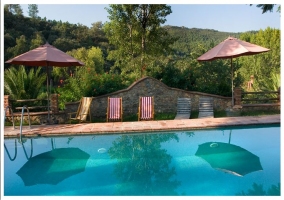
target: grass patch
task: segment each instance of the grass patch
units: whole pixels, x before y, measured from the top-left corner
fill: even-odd
[[[239,114],[242,116],[254,116],[269,115],[280,114],[280,110],[257,110],[253,111],[243,111]],[[153,120],[172,120],[175,118],[176,114],[177,113],[156,113],[155,115],[155,119]],[[137,114],[133,114],[135,115],[131,115],[125,116],[123,118],[123,122],[127,122],[138,121],[138,118]],[[226,112],[227,111],[214,111],[214,118],[227,117]],[[92,123],[102,123],[106,122],[106,118],[94,118],[96,119],[92,119]],[[190,119],[197,119],[198,117],[199,111],[191,111]],[[5,122],[5,126],[11,126],[13,125],[12,122]],[[20,122],[15,121],[15,126],[20,126]],[[39,125],[39,123],[35,122],[31,122],[31,125]],[[71,125],[72,124],[78,124],[78,121],[71,121]],[[26,126],[29,124],[28,123],[24,121],[22,125]],[[67,124],[70,123],[70,122],[67,122]]]
[[[241,116],[256,116],[267,115],[271,115],[280,114],[280,110],[257,110],[255,111],[248,111],[244,112],[244,111],[241,112]]]
[[[5,121],[4,127],[5,126],[13,126],[13,123],[10,121]],[[28,122],[24,121],[22,123],[23,126],[27,126],[30,124]],[[40,125],[40,123],[31,121],[31,125]],[[20,121],[15,121],[15,126],[20,126]]]
[[[175,114],[173,113],[157,113],[156,115],[155,113],[154,120],[171,120],[175,118]],[[123,122],[127,122],[138,121],[138,115],[136,114],[132,114],[134,115],[129,115],[123,116]],[[94,122],[106,122],[106,119],[94,119],[93,123]]]
[[[227,117],[226,111],[214,111],[214,117],[217,118],[223,117]]]
[[[214,111],[214,118],[226,117],[226,111]],[[190,119],[197,119],[199,114],[199,111],[191,111]]]
[[[175,118],[176,114],[174,113],[157,113],[159,114],[155,114],[155,120],[173,120]]]
[[[194,119],[198,118],[199,112],[200,111],[191,111],[190,119]]]
[[[256,116],[267,115],[271,115],[280,114],[280,110],[256,110],[254,111],[242,111],[240,114],[240,116]],[[214,118],[228,117],[227,116],[226,111],[214,111]],[[190,119],[197,119],[198,117],[199,111],[191,111],[191,114]]]

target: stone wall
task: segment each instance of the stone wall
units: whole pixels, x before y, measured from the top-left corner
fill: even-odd
[[[126,89],[114,92],[109,94],[96,97],[93,97],[91,108],[92,119],[99,118],[106,118],[107,106],[107,97],[122,97],[123,105],[123,112],[124,116],[129,115],[138,114],[139,96],[154,96],[154,107],[155,113],[176,113],[177,107],[177,97],[190,97],[192,102],[191,110],[198,110],[199,97],[204,96],[213,97],[214,101],[214,110],[224,110],[231,105],[231,97],[226,97],[204,93],[198,92],[187,91],[175,88],[171,88],[167,86],[161,82],[151,77],[145,77],[133,83],[133,84]],[[79,102],[65,103],[66,108],[65,113],[76,112],[79,104]]]
[[[187,97],[191,98],[191,110],[196,112],[199,108],[199,98],[202,96],[213,97],[214,101],[214,110],[225,111],[231,107],[232,99],[231,97],[226,97],[199,92],[187,91],[175,88],[172,88],[167,86],[161,82],[151,77],[145,77],[133,83],[133,84],[126,89],[121,90],[108,94],[96,97],[94,97],[91,106],[91,111],[92,119],[100,118],[102,119],[106,119],[107,105],[107,97],[122,97],[123,103],[123,112],[124,116],[130,115],[134,115],[138,113],[139,99],[140,96],[154,96],[154,107],[155,113],[176,113],[177,107],[177,97]],[[76,112],[80,102],[70,102],[65,104],[65,111],[58,111],[58,95],[55,94],[51,96],[51,108],[52,106],[51,118],[61,123],[68,122],[68,113]],[[280,102],[278,106],[265,105],[251,106],[245,106],[241,109],[245,111],[261,109],[271,110],[276,109],[280,109]],[[42,123],[42,122],[46,121],[47,113],[48,112],[36,113],[31,113],[31,121]],[[4,95],[4,107],[6,108],[9,104],[9,95]],[[238,97],[240,97],[240,91],[236,89],[234,92],[236,96],[234,98],[236,103],[238,103]],[[6,118],[7,121],[11,121],[11,113],[7,109]],[[20,119],[21,113],[14,113],[15,121],[19,121]],[[25,111],[25,118],[27,118],[27,114]]]

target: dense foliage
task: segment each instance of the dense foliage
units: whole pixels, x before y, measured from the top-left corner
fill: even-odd
[[[108,57],[111,60],[115,62],[113,67],[116,71],[118,68],[122,75],[126,76],[131,73],[137,78],[142,77],[149,64],[154,61],[157,56],[167,54],[169,50],[169,45],[173,42],[173,38],[169,37],[168,32],[160,26],[166,21],[166,16],[172,12],[170,6],[162,4],[122,4],[118,5],[111,5],[108,10],[110,22],[105,23],[104,30],[109,40],[110,44],[114,45],[115,49],[111,50]]]
[[[60,106],[64,108],[64,102],[77,101],[83,96],[96,96],[109,93],[127,87],[142,76],[152,76],[169,86],[186,90],[203,92],[231,97],[231,67],[229,59],[198,63],[197,58],[228,37],[232,36],[271,49],[267,53],[251,56],[246,56],[233,59],[234,73],[234,86],[240,86],[247,91],[247,84],[252,74],[254,78],[253,90],[276,90],[280,85],[280,30],[269,28],[263,30],[240,33],[221,32],[210,29],[202,29],[171,26],[161,26],[172,12],[170,6],[149,4],[135,5],[111,5],[108,10],[110,21],[104,24],[95,21],[90,28],[81,24],[72,24],[68,22],[56,21],[38,17],[38,10],[36,4],[30,4],[29,17],[24,17],[19,4],[10,4],[4,6],[4,57],[5,61],[47,42],[50,44],[85,63],[85,67],[53,67],[52,76],[54,85],[53,92],[60,93]],[[5,65],[5,85],[10,85],[8,72],[20,67]],[[23,87],[24,92],[20,93],[36,97],[39,92],[34,90],[31,91]],[[34,75],[40,77],[46,74],[45,67]],[[14,98],[31,98],[18,94],[14,94]],[[5,89],[5,94],[12,94],[11,90]],[[26,74],[32,68],[27,68]],[[42,84],[42,90],[46,87]],[[19,70],[19,74],[24,72]]]
[[[42,87],[44,84],[46,80],[46,74],[42,73],[40,73],[41,69],[41,67],[36,68],[29,69],[31,70],[26,70],[24,66],[20,66],[16,68],[14,67],[8,68],[10,69],[5,70],[4,75],[4,93],[10,95],[11,99],[30,99],[43,98],[46,94],[43,90],[42,92]]]
[[[274,90],[280,86],[280,31],[275,29],[267,28],[265,31],[261,30],[255,34],[242,34],[240,38],[249,42],[254,43],[267,48],[271,50],[260,55],[241,57],[238,59],[242,66],[242,68],[238,71],[244,76],[245,80],[249,80],[249,76],[253,75],[256,81],[254,83],[254,90]]]

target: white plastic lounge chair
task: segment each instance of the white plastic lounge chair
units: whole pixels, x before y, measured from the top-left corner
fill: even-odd
[[[199,100],[199,114],[198,118],[214,118],[213,102],[213,98],[211,97],[200,97]]]
[[[108,97],[108,101],[107,114],[107,122],[114,121],[122,121],[123,119],[123,115],[122,102],[122,98],[120,97],[116,98],[112,98]]]
[[[175,120],[182,119],[189,119],[191,114],[191,98],[178,98],[177,103],[177,113],[175,119]]]
[[[138,121],[147,120],[154,120],[154,97],[140,97],[139,100],[138,117]]]

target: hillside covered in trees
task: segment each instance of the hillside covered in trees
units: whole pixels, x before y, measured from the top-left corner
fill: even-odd
[[[151,76],[163,82],[169,86],[183,89],[227,96],[231,96],[231,69],[229,60],[217,60],[210,62],[197,62],[197,58],[222,41],[231,36],[271,49],[272,50],[262,55],[241,57],[233,60],[234,70],[234,85],[246,88],[246,84],[252,74],[255,78],[253,90],[273,90],[280,86],[280,30],[268,28],[260,31],[239,33],[220,32],[216,30],[168,26],[163,26],[164,16],[155,15],[160,21],[149,19],[151,23],[146,25],[152,28],[142,29],[135,17],[129,14],[132,26],[125,24],[116,25],[123,15],[113,11],[121,9],[118,4],[110,7],[109,12],[111,21],[105,24],[101,22],[94,22],[90,28],[81,24],[71,24],[67,22],[49,20],[37,16],[36,7],[30,7],[30,17],[24,17],[18,4],[5,5],[4,14],[4,61],[5,61],[48,42],[50,44],[85,63],[85,67],[74,67],[58,68],[54,66],[52,72],[52,77],[54,81],[54,92],[59,93],[62,102],[78,100],[82,96],[96,96],[127,87],[134,81],[143,76]],[[5,64],[5,84],[11,75],[8,70],[19,67]],[[167,14],[171,13],[170,7],[164,5],[154,6],[155,10],[164,10]],[[149,8],[142,5],[133,6],[128,9],[138,11]],[[8,90],[6,84],[3,92],[11,94],[13,90]],[[26,72],[20,71],[27,74],[32,67],[26,67]],[[44,66],[39,74],[45,75]],[[141,39],[146,43],[141,45]],[[18,95],[13,95],[18,98],[22,98]],[[36,96],[40,94],[41,89]]]

